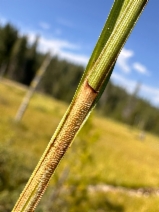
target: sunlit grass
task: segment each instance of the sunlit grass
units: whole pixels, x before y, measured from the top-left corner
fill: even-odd
[[[99,117],[94,114],[91,118],[91,125],[90,130],[85,129],[76,139],[65,158],[61,163],[55,174],[55,178],[51,182],[52,186],[55,183],[65,167],[69,167],[70,173],[66,181],[67,188],[77,181],[81,181],[87,187],[88,185],[107,184],[118,186],[124,186],[130,188],[148,187],[159,188],[159,138],[153,135],[146,133],[146,137],[145,140],[140,140],[138,130],[106,118]],[[67,107],[65,103],[56,100],[48,96],[45,96],[41,94],[35,94],[25,114],[21,123],[17,124],[14,123],[14,117],[21,101],[26,91],[26,88],[21,88],[19,85],[7,83],[4,82],[0,84],[0,141],[2,145],[6,145],[18,154],[25,154],[26,163],[30,163],[32,160],[31,169],[33,169],[45,147],[53,132],[56,128],[58,123]],[[158,211],[157,201],[158,199],[154,194],[148,197],[142,196],[138,197],[134,196],[133,197],[119,192],[109,192],[105,193],[93,194],[101,197],[101,202],[109,199],[111,203],[115,203],[127,209],[124,211]],[[80,150],[81,148],[88,149],[85,154],[89,153],[92,159],[88,159]],[[155,204],[156,210],[153,210],[153,204]]]
[[[96,123],[98,123],[97,126],[100,126],[100,142],[95,143],[98,147],[95,148],[103,149],[98,156],[94,156],[97,157],[97,161],[104,161],[105,157],[105,163],[102,163],[101,169],[104,170],[101,177],[103,181],[110,184],[121,185],[129,187],[151,187],[159,186],[159,178],[158,180],[159,172],[159,166],[158,162],[159,152],[159,138],[146,133],[146,137],[143,141],[139,139],[139,131],[134,129],[130,129],[128,126],[117,123],[110,120],[106,120],[98,118]]]

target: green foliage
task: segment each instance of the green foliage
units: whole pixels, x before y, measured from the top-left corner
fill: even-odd
[[[14,203],[18,197],[19,193],[26,183],[31,173],[33,168],[34,163],[33,165],[31,158],[28,157],[29,155],[23,152],[24,153],[17,153],[15,150],[11,149],[11,145],[4,144],[0,143],[0,211],[9,212],[12,208]]]
[[[24,80],[24,74],[26,59],[27,43],[27,38],[25,37],[24,37],[17,39],[17,40],[14,45],[11,53],[10,64],[8,72],[8,76],[12,79],[21,82]]]
[[[0,65],[2,65],[6,63],[10,60],[10,57],[13,45],[14,45],[18,37],[18,34],[16,29],[10,24],[6,24],[3,28],[0,29],[0,38],[1,36],[0,43]]]
[[[7,76],[7,77],[25,84],[29,85],[35,74],[41,62],[41,60],[39,64],[39,58],[41,58],[41,54],[37,52],[38,38],[35,41],[30,47],[28,44],[28,40],[26,36],[22,36],[22,37],[18,35],[18,31],[15,27],[10,24],[6,24],[5,26],[0,28],[0,38],[1,36],[0,45],[0,74],[3,75]]]
[[[24,76],[22,82],[23,83],[27,85],[29,85],[34,77],[38,68],[39,68],[40,64],[36,63],[38,62],[37,45],[38,47],[38,37],[37,37],[33,44],[29,47],[26,53],[26,64]]]

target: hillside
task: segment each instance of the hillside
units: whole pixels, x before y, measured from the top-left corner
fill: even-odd
[[[88,211],[93,212],[97,211],[101,212],[110,211],[128,212],[141,211],[148,212],[155,211],[159,211],[158,199],[159,179],[159,137],[146,133],[141,140],[141,132],[135,129],[109,119],[98,116],[94,113],[90,118],[76,139],[63,160],[51,181],[48,190],[37,209],[37,212],[48,211]],[[67,108],[67,104],[44,95],[38,93],[34,95],[26,112],[21,123],[17,124],[14,121],[14,117],[19,106],[26,91],[27,87],[6,80],[0,81],[0,182],[0,211],[10,211],[36,164],[58,124],[62,116]]]

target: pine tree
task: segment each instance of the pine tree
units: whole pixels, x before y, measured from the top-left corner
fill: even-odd
[[[27,43],[27,39],[25,36],[18,39],[17,40],[14,45],[12,50],[9,69],[9,74],[8,74],[11,79],[21,82],[24,77],[24,72],[26,57]]]
[[[1,73],[3,71],[4,73],[4,67],[6,72],[7,70],[7,68],[9,64],[11,53],[13,46],[15,43],[18,37],[18,35],[17,31],[12,25],[8,24],[7,25],[3,27],[5,28],[1,28],[0,33],[0,38],[1,36],[0,43],[0,69]]]

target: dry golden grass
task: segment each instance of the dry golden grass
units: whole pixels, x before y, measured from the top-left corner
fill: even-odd
[[[67,186],[78,179],[82,180],[85,186],[92,184],[110,184],[116,186],[123,186],[129,188],[150,187],[155,188],[159,188],[159,138],[153,135],[146,133],[145,140],[139,140],[139,130],[131,128],[126,125],[98,116],[94,115],[91,119],[91,125],[90,129],[84,129],[80,135],[75,140],[72,146],[61,163],[51,183],[53,185],[64,168],[64,167],[68,166],[70,170],[70,174],[66,182]],[[25,152],[28,157],[32,157],[33,163],[35,165],[51,137],[67,107],[65,103],[56,100],[50,97],[40,94],[35,94],[32,99],[28,108],[22,120],[22,122],[16,125],[14,122],[14,117],[19,106],[26,91],[26,88],[14,83],[5,80],[0,83],[0,140],[1,144],[9,143],[9,148],[13,149],[17,152]],[[128,194],[115,191],[110,193],[110,191],[105,193],[100,192],[92,195],[91,199],[98,197],[102,200],[109,199],[111,203],[117,204],[123,207],[123,210],[130,212],[135,211],[158,211],[158,196],[153,195],[147,196],[131,196]],[[84,156],[89,152],[92,158],[90,161]],[[82,154],[82,149],[87,151]]]

